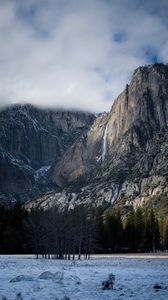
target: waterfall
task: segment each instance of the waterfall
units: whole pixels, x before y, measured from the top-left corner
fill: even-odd
[[[102,161],[104,161],[106,155],[107,147],[107,138],[108,126],[106,125],[104,132],[103,138],[102,153]]]

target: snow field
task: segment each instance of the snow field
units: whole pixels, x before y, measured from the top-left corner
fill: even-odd
[[[12,256],[0,256],[0,300],[5,295],[8,300],[12,300],[16,299],[16,294],[21,293],[24,300],[49,300],[64,299],[65,296],[72,300],[105,300],[109,299],[118,300],[125,300],[129,299],[136,300],[150,300],[155,299],[160,300],[164,300],[168,299],[168,258],[136,257],[133,256],[129,257],[112,256],[104,257],[95,257],[90,260],[73,261],[57,260],[47,260],[41,259],[37,260],[32,257]],[[107,279],[110,273],[114,274],[116,279],[113,290],[102,290],[102,282]],[[156,290],[152,287],[158,283],[162,289]],[[41,276],[42,272],[48,272]],[[16,276],[20,276],[18,280]]]

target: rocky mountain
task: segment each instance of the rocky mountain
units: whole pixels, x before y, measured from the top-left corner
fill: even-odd
[[[167,201],[168,199],[168,65],[158,63],[136,69],[130,83],[114,102],[110,112],[99,115],[89,130],[83,133],[65,153],[60,161],[55,162],[52,167],[50,173],[50,178],[55,185],[62,188],[61,192],[55,191],[51,191],[41,197],[35,202],[28,204],[29,207],[35,206],[39,206],[47,207],[52,205],[56,205],[62,208],[66,206],[73,207],[78,204],[82,203],[86,205],[101,205],[105,208],[111,206],[120,206],[124,212],[131,205],[135,206],[139,205],[154,206],[164,214],[168,209]]]
[[[52,164],[59,161],[63,155],[77,139],[80,135],[88,129],[95,119],[95,116],[89,113],[72,111],[50,110],[45,110],[29,105],[14,105],[0,111],[0,188],[1,201],[2,200],[10,202],[16,199],[28,199],[37,194],[41,190],[44,192],[48,184],[47,172]]]

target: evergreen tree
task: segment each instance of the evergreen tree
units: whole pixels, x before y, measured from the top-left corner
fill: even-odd
[[[164,249],[167,250],[168,250],[168,217],[165,217],[164,221],[163,232],[163,241]]]
[[[144,230],[145,223],[144,225],[144,219],[143,215],[142,210],[139,206],[135,213],[135,247],[138,251],[142,251],[143,249]]]
[[[155,216],[155,222],[154,233],[153,248],[155,251],[160,249],[160,237],[159,224],[158,220]]]
[[[152,208],[150,211],[145,213],[145,229],[144,240],[145,250],[148,251],[155,251],[160,248],[160,237],[158,221],[154,214],[154,212]]]
[[[110,214],[109,212],[105,215],[104,226],[104,235],[105,247],[106,251],[115,252],[119,250],[122,244],[123,234],[123,228],[121,218],[119,214],[115,215],[116,214]]]
[[[133,208],[129,213],[126,219],[125,227],[124,232],[124,244],[128,249],[130,251],[135,251],[136,247],[135,236],[135,214]]]
[[[99,253],[104,252],[105,248],[104,250],[105,241],[104,236],[104,232],[103,215],[103,211],[102,207],[97,207],[95,210],[95,225],[96,239],[97,243],[96,241],[96,247],[95,251]]]

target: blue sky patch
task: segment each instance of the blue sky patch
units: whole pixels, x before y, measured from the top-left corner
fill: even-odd
[[[153,47],[149,47],[145,49],[144,54],[145,58],[146,58],[148,63],[155,63],[159,61],[160,61],[159,55],[157,53],[156,49],[152,48]]]
[[[127,37],[126,33],[124,31],[120,31],[120,32],[115,33],[113,39],[114,41],[118,43],[122,43],[126,41]]]

